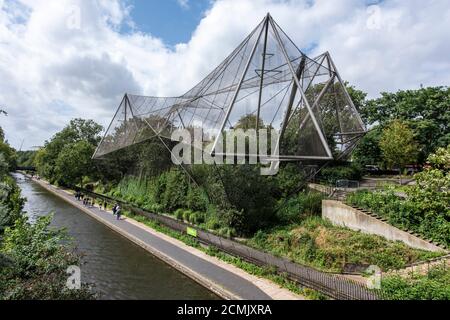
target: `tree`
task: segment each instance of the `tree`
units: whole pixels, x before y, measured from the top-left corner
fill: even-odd
[[[92,162],[91,158],[95,150],[94,146],[84,139],[75,143],[67,145],[63,148],[59,154],[55,164],[55,170],[58,180],[65,185],[72,185],[78,182],[82,185],[82,180],[84,176],[89,176],[93,170]]]
[[[256,115],[252,114],[248,114],[243,116],[242,116],[237,123],[235,127],[235,129],[244,129],[242,130],[256,129],[257,117]],[[260,117],[258,120],[258,125],[259,129],[261,129],[265,128],[264,122]]]
[[[409,163],[417,160],[418,146],[414,139],[414,133],[403,121],[396,120],[383,130],[380,142],[380,148],[387,166],[391,169],[397,165],[401,171],[401,173],[405,165]]]
[[[86,144],[77,145],[77,143],[82,141],[90,145],[90,149],[92,153],[89,158],[92,156],[95,148],[101,139],[99,135],[103,128],[92,120],[74,119],[61,131],[55,134],[50,141],[46,141],[44,148],[41,148],[37,153],[34,161],[39,174],[47,179],[51,182],[66,183],[73,183],[74,175],[79,179],[79,174],[68,173],[67,178],[65,175],[65,169],[57,165],[57,161],[61,152],[64,150],[65,154],[64,159],[69,153],[74,154],[68,149],[75,147],[84,152],[88,149]],[[69,164],[73,164],[71,160]],[[84,153],[82,157],[86,156]],[[83,167],[84,163],[80,166]],[[64,161],[68,161],[66,158]]]
[[[17,158],[16,151],[9,145],[8,141],[5,140],[5,135],[3,130],[0,126],[0,154],[2,154],[7,164],[10,171],[15,170]]]
[[[450,88],[446,87],[430,87],[417,90],[398,91],[397,93],[381,93],[381,97],[377,99],[367,101],[360,110],[363,118],[369,125],[378,124],[384,127],[389,124],[392,120],[397,119],[401,120],[408,124],[416,134],[416,138],[420,148],[420,151],[418,159],[420,163],[425,162],[429,154],[433,152],[439,147],[446,147],[450,142],[450,113],[448,112],[450,97]]]
[[[377,126],[368,132],[361,140],[356,148],[353,153],[353,157],[354,161],[363,166],[366,165],[378,165],[382,164],[383,160],[382,154],[380,148],[380,142],[382,131],[381,127]]]

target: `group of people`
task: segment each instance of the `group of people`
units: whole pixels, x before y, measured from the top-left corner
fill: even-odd
[[[85,195],[79,191],[78,190],[75,194],[75,198],[79,201],[83,201],[83,205],[86,206],[93,207],[95,204],[95,199],[87,197],[85,197]],[[116,220],[120,220],[121,216],[121,208],[119,204],[115,203],[112,209],[113,215],[116,216]],[[102,201],[104,202],[98,206],[101,210],[102,206],[104,211],[107,211],[108,206],[106,201]]]
[[[95,202],[94,199],[93,199],[86,197],[85,196],[85,195],[78,191],[75,193],[75,197],[78,201],[82,201],[84,206],[88,206],[92,207],[93,206]]]

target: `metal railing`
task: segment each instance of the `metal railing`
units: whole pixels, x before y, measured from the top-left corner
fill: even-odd
[[[94,198],[98,198],[103,201],[119,203],[123,208],[130,211],[135,214],[144,216],[176,231],[186,234],[188,228],[194,228],[197,232],[197,239],[202,243],[213,246],[224,252],[259,266],[270,267],[276,268],[277,273],[287,275],[289,279],[294,280],[302,286],[310,288],[318,291],[333,299],[346,300],[378,300],[382,298],[381,293],[370,289],[364,284],[344,277],[345,276],[320,271],[313,268],[296,263],[285,258],[275,256],[269,253],[261,251],[233,240],[219,236],[207,231],[167,216],[153,213],[146,211],[124,201],[119,200],[87,190],[80,190],[84,193]]]

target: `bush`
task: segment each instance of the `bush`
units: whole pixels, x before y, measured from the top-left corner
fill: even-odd
[[[13,227],[7,228],[0,250],[0,255],[4,255],[10,263],[0,269],[0,299],[7,299],[16,300],[20,299],[33,300],[44,300],[91,299],[95,297],[84,283],[81,290],[70,290],[66,287],[67,275],[67,268],[72,265],[79,265],[80,257],[66,250],[62,243],[67,242],[67,237],[62,231],[49,228],[52,216],[40,217],[34,224],[30,224],[25,217],[18,219]]]
[[[424,275],[417,274],[411,277],[406,278],[396,275],[383,278],[382,283],[382,289],[387,299],[394,300],[450,300],[450,269],[443,266],[437,266],[429,270],[428,274]]]
[[[308,216],[321,215],[321,212],[323,196],[319,193],[315,193],[313,192],[309,193],[301,192],[296,197],[292,197],[286,201],[280,201],[279,206],[277,213],[277,217],[280,223],[287,224],[300,223],[304,218]]]
[[[199,188],[200,187],[194,186],[190,186],[187,195],[186,200],[186,204],[187,208],[188,208],[195,211],[206,211],[208,204],[208,198],[204,191]]]
[[[161,204],[166,211],[171,212],[179,208],[182,208],[186,206],[187,198],[186,200],[189,184],[189,179],[186,174],[179,169],[174,168],[166,172],[160,176],[160,182],[163,178],[165,181],[165,189],[162,195],[161,200]]]
[[[183,220],[183,218],[184,210],[182,209],[177,209],[174,213],[175,218],[178,220]]]
[[[292,163],[288,163],[284,166],[280,167],[279,173],[276,177],[277,186],[282,196],[285,197],[290,195],[294,192],[299,192],[301,188],[305,186],[306,179],[304,174],[297,165]]]
[[[339,166],[327,168],[322,169],[319,174],[320,178],[334,185],[339,180],[355,180],[359,181],[362,177],[362,169],[358,166],[354,164],[350,166]]]
[[[228,226],[234,227],[239,234],[247,235],[252,234],[258,230],[270,227],[276,219],[276,202],[274,196],[276,189],[276,185],[271,177],[261,176],[258,166],[244,165],[230,166],[224,165],[222,175],[229,204],[228,209],[235,209],[235,216],[238,211],[238,215],[241,222],[237,224]]]
[[[183,213],[183,220],[187,222],[190,222],[190,218],[192,214],[192,211],[188,210],[184,210]]]
[[[232,228],[238,232],[240,232],[243,230],[248,230],[247,226],[245,225],[247,222],[247,218],[243,211],[241,209],[241,211],[234,209],[227,209],[225,210],[219,210],[217,213],[220,225],[225,227],[226,228]]]

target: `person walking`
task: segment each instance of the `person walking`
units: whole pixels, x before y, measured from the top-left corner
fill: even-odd
[[[116,213],[118,205],[119,204],[115,203],[112,209],[113,215],[116,215]]]
[[[106,211],[107,211],[107,203],[105,200],[103,203],[103,210]]]
[[[117,206],[116,211],[116,219],[119,220],[120,220],[121,214],[121,208],[118,204]]]

